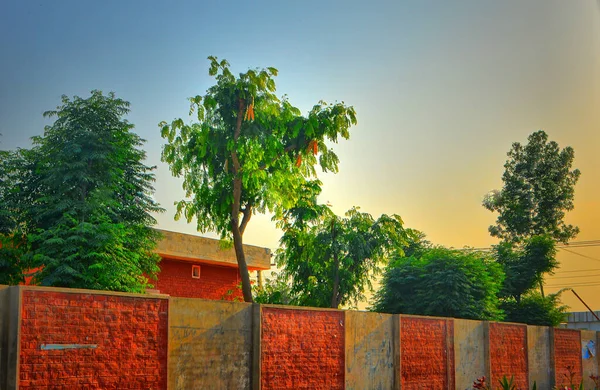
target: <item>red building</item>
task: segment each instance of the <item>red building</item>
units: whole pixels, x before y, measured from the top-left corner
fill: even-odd
[[[153,291],[177,297],[189,297],[222,300],[242,299],[243,295],[240,286],[241,281],[234,249],[221,249],[219,240],[181,233],[159,230],[163,236],[155,251],[163,258],[159,264],[161,270],[156,281],[150,282],[155,286]],[[244,251],[249,271],[261,271],[270,269],[271,255],[269,249],[244,244]]]

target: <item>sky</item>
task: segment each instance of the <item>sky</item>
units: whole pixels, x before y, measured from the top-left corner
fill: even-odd
[[[54,2],[2,0],[0,8],[0,149],[30,147],[30,136],[41,135],[48,122],[41,113],[56,108],[62,95],[87,97],[92,89],[113,92],[132,103],[128,119],[147,142],[148,165],[156,165],[156,199],[168,210],[157,217],[161,229],[198,234],[194,224],[173,220],[174,202],[184,197],[180,182],[160,160],[162,141],[157,123],[188,116],[188,97],[204,93],[212,84],[206,59],[210,54],[229,61],[234,71],[271,66],[278,68],[277,90],[305,113],[320,100],[342,101],[356,108],[359,124],[351,129],[351,139],[333,146],[341,161],[339,174],[319,175],[324,184],[321,201],[329,201],[339,215],[355,205],[375,216],[399,213],[406,226],[424,231],[431,242],[454,247],[486,247],[495,243],[486,229],[497,217],[480,205],[486,192],[500,187],[506,155],[513,142],[526,142],[527,136],[540,128],[561,145],[575,148],[575,165],[583,173],[576,187],[575,207],[566,220],[582,229],[576,241],[600,239],[600,4],[598,0],[412,1],[173,1],[114,1],[92,2],[64,0]],[[547,291],[557,291],[560,286],[571,286],[596,310],[600,310],[600,246],[559,250],[560,269],[547,282]],[[245,243],[276,249],[281,234],[267,216],[255,215],[246,230]],[[575,311],[586,310],[568,291],[562,298]]]

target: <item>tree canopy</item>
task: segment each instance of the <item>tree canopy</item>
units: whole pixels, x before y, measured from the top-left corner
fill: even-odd
[[[548,140],[548,136],[544,131],[540,130],[531,134],[526,145],[516,142],[508,153],[508,158],[502,178],[503,186],[501,190],[493,192],[486,197],[483,204],[490,211],[499,213],[496,224],[489,227],[490,235],[506,241],[520,242],[526,238],[538,235],[548,235],[557,241],[565,243],[576,236],[579,231],[577,227],[564,223],[565,212],[573,209],[574,188],[580,176],[580,171],[572,168],[574,157],[574,151],[570,146],[561,150],[556,142]]]
[[[499,320],[503,318],[497,295],[501,288],[504,275],[500,266],[494,261],[482,253],[449,249],[441,247],[431,247],[422,250],[409,257],[396,257],[389,265],[383,278],[381,288],[375,295],[372,310],[377,312],[411,314],[485,320]]]
[[[352,208],[341,218],[325,207],[322,215],[315,217],[308,217],[310,208],[296,208],[298,218],[285,225],[280,247],[276,256],[278,266],[282,268],[282,277],[290,282],[290,293],[296,305],[338,308],[344,305],[355,305],[363,298],[366,291],[372,291],[371,278],[380,274],[381,265],[386,263],[391,254],[401,250],[406,241],[406,235],[401,218],[396,215],[382,215],[376,221],[370,214],[360,212],[358,208]]]
[[[163,149],[162,160],[169,163],[172,175],[182,177],[186,198],[177,203],[176,219],[183,216],[190,222],[195,217],[197,221],[197,229],[202,232],[215,231],[224,239],[232,239],[241,276],[244,301],[252,301],[251,286],[243,248],[243,234],[253,214],[269,212],[281,215],[284,209],[292,207],[298,198],[298,191],[308,178],[316,176],[315,166],[319,165],[323,171],[338,172],[338,157],[326,142],[349,137],[349,128],[357,122],[354,109],[342,103],[328,104],[320,101],[305,116],[285,98],[275,96],[277,69],[271,67],[264,69],[251,69],[236,76],[232,73],[228,61],[210,57],[209,75],[214,76],[216,84],[209,88],[205,95],[190,98],[190,115],[195,115],[197,121],[187,124],[181,119],[160,123],[161,134],[167,141]]]
[[[156,223],[151,213],[162,211],[152,198],[153,167],[144,166],[145,153],[140,147],[144,141],[131,130],[135,127],[123,118],[129,111],[129,103],[116,97],[113,93],[106,96],[99,91],[92,91],[90,98],[62,96],[62,104],[55,110],[44,113],[45,117],[56,118],[52,125],[46,126],[43,136],[33,137],[33,149],[22,149],[12,154],[8,166],[11,189],[0,190],[3,206],[10,210],[14,222],[8,235],[13,237],[23,234],[28,242],[20,260],[29,267],[37,269],[33,281],[42,285],[130,291],[143,291],[148,284],[146,276],[153,277],[158,270],[159,257],[151,252],[159,235],[150,226]]]

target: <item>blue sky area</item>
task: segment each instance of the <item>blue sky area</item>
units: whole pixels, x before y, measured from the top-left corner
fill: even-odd
[[[573,145],[582,177],[576,188],[575,210],[569,215],[569,222],[581,226],[580,240],[600,239],[600,185],[598,178],[600,163],[600,14],[597,0],[413,1],[223,1],[217,2],[187,1],[1,1],[0,10],[0,148],[29,147],[29,137],[42,134],[45,123],[42,113],[59,105],[61,94],[87,96],[92,89],[112,91],[132,104],[129,120],[136,125],[136,132],[147,140],[148,163],[157,166],[156,197],[168,211],[158,218],[160,228],[192,233],[195,225],[173,221],[173,202],[184,196],[179,183],[160,161],[161,141],[157,123],[188,115],[187,97],[203,93],[213,83],[207,72],[209,54],[228,59],[234,70],[271,66],[279,68],[278,89],[305,113],[319,100],[342,100],[356,107],[359,125],[351,130],[351,139],[335,146],[341,160],[340,174],[321,176],[324,182],[323,201],[330,201],[339,214],[355,205],[374,215],[400,213],[408,227],[423,230],[433,242],[450,246],[487,246],[495,242],[486,231],[496,217],[480,206],[486,192],[499,187],[507,152],[514,141],[524,142],[532,131],[543,129],[562,146]],[[280,235],[267,216],[257,216],[248,227],[245,242],[275,248]],[[577,249],[584,257],[561,253],[562,271],[600,269],[600,247]],[[580,295],[599,296],[598,287],[580,287]],[[567,279],[579,283],[588,279]]]

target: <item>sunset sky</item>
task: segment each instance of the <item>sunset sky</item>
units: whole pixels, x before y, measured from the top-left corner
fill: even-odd
[[[288,94],[290,101],[305,113],[320,99],[331,102],[339,100],[356,107],[359,125],[351,129],[351,139],[334,146],[341,161],[338,175],[320,175],[324,183],[322,201],[329,201],[340,215],[354,205],[376,216],[382,213],[402,215],[406,226],[424,231],[433,243],[456,247],[486,247],[495,243],[486,230],[496,217],[480,205],[486,192],[500,187],[504,161],[513,141],[525,142],[529,134],[541,128],[562,146],[573,146],[576,166],[583,173],[576,189],[575,209],[567,219],[582,230],[576,241],[600,239],[600,6],[597,0],[413,1],[224,1],[202,2],[114,1],[92,2],[63,0],[54,2],[2,0],[0,8],[0,150],[30,146],[29,137],[43,133],[42,112],[58,106],[62,94],[87,97],[92,89],[112,91],[132,104],[129,119],[147,142],[148,164],[157,166],[156,198],[168,211],[158,217],[160,228],[194,234],[196,225],[173,221],[173,202],[183,198],[180,181],[171,177],[168,167],[160,162],[161,140],[157,123],[188,115],[188,96],[203,94],[213,81],[207,74],[209,54],[228,59],[235,71],[268,66],[279,68],[278,94]],[[550,293],[570,284],[596,310],[600,310],[600,246],[559,251],[560,271],[546,282]],[[267,216],[255,216],[248,227],[244,242],[276,249],[281,234]],[[569,292],[562,299],[577,312],[585,309]]]

